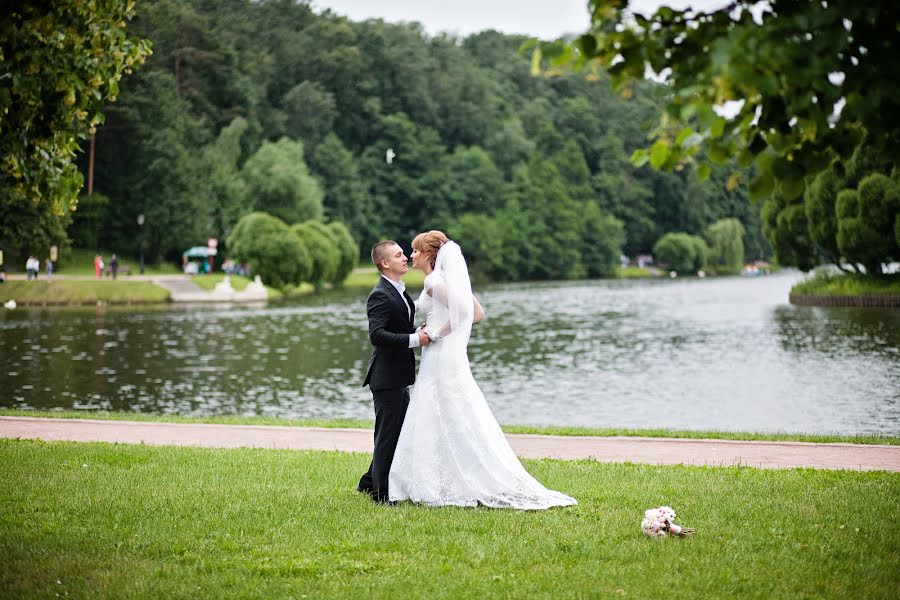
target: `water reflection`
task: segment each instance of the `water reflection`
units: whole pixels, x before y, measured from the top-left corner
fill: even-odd
[[[891,310],[794,308],[786,303],[787,291],[799,275],[791,272],[758,279],[563,282],[495,286],[478,290],[489,316],[473,333],[470,352],[474,372],[501,423],[512,423],[863,433],[900,434],[900,313]],[[371,395],[360,385],[369,353],[363,293],[341,292],[292,304],[261,307],[198,307],[130,310],[113,308],[8,311],[0,315],[0,364],[7,374],[1,405],[119,410],[185,414],[228,414],[294,417],[371,417]]]

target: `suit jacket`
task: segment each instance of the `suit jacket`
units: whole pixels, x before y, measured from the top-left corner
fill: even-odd
[[[414,333],[415,304],[409,296],[404,292],[405,299],[409,302],[410,311],[400,294],[384,277],[380,277],[378,282],[368,296],[367,307],[370,340],[374,347],[363,386],[368,385],[372,391],[405,387],[413,384],[415,380],[415,359],[413,351],[409,346],[409,335]]]

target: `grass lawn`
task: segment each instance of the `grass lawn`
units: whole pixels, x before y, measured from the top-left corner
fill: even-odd
[[[125,279],[113,280],[49,280],[44,276],[35,281],[9,280],[0,285],[0,303],[13,299],[20,305],[33,304],[90,304],[98,302],[125,303],[148,303],[167,302],[170,292],[148,281],[129,281]]]
[[[0,587],[5,597],[253,598],[496,598],[569,597],[694,598],[894,598],[900,579],[900,540],[891,521],[900,492],[900,474],[802,470],[771,471],[742,468],[666,467],[603,464],[591,461],[526,461],[527,469],[546,485],[577,497],[578,507],[538,512],[375,505],[352,489],[369,460],[362,454],[241,449],[231,450],[2,440],[0,444],[3,484],[0,493]],[[665,504],[675,507],[681,523],[698,528],[691,539],[648,539],[638,529],[644,509]]]
[[[673,438],[702,439],[793,441],[807,442],[900,445],[900,437],[871,435],[855,436],[820,434],[806,434],[775,432],[745,432],[697,430],[597,428],[550,426],[504,425],[503,430],[508,433],[607,437],[614,436],[668,437]],[[48,417],[59,418],[144,421],[149,422],[204,423],[243,425],[266,425],[335,428],[373,428],[373,420],[338,419],[318,419],[292,420],[267,417],[219,416],[199,417],[99,411],[80,411],[28,410],[0,408],[0,416]]]
[[[814,295],[844,295],[848,296],[889,294],[894,295],[900,295],[900,274],[896,274],[882,277],[869,277],[853,274],[837,274],[820,271],[810,278],[793,286],[791,293]]]
[[[659,271],[655,272],[647,268],[632,266],[626,267],[617,267],[616,272],[616,276],[619,278],[633,279],[638,278],[646,278],[659,276]]]
[[[377,282],[380,275],[375,267],[371,267],[359,268],[355,269],[348,277],[343,284],[343,288],[363,288],[368,290],[372,288]],[[424,283],[424,273],[417,269],[411,267],[403,279],[405,285],[414,288],[422,287]]]
[[[94,257],[97,252],[93,250],[81,249],[74,249],[61,254],[58,266],[58,273],[68,275],[88,275],[92,276],[95,274],[93,265]],[[145,275],[179,274],[183,271],[173,264],[164,262],[155,265],[145,264]],[[139,257],[125,256],[117,252],[120,269],[125,265],[129,268],[131,274],[139,274]],[[99,252],[105,264],[109,264],[113,251],[104,250]],[[43,264],[43,259],[41,275],[44,275]],[[128,277],[120,273],[118,277]]]

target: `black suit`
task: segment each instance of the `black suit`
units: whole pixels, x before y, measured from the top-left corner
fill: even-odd
[[[413,351],[409,346],[410,334],[414,333],[415,304],[405,291],[403,296],[382,276],[369,295],[367,302],[370,340],[374,347],[363,386],[369,385],[373,396],[375,412],[374,449],[373,458],[368,471],[360,479],[358,490],[369,493],[377,500],[384,501],[388,500],[388,482],[390,469],[409,401],[408,386],[415,382],[415,359]]]

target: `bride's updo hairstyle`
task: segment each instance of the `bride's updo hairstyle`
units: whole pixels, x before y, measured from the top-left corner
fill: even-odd
[[[437,254],[442,245],[450,240],[443,232],[436,230],[430,231],[421,233],[414,238],[412,242],[412,248],[429,256],[429,261],[432,269],[434,270]]]

